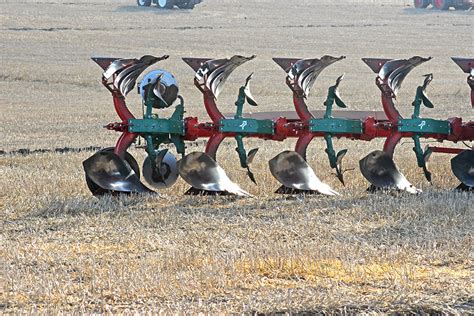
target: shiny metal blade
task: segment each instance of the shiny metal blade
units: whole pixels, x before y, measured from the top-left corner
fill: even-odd
[[[83,162],[83,166],[87,177],[95,184],[101,188],[107,190],[111,193],[144,193],[153,192],[143,185],[133,170],[122,159],[112,152],[100,151],[95,154]]]
[[[311,67],[307,69],[303,72],[302,76],[303,81],[301,82],[301,86],[304,91],[306,96],[308,96],[311,89],[315,82],[317,78],[324,69],[330,65],[345,58],[345,56],[336,57],[325,55],[315,64]]]
[[[390,155],[382,151],[374,151],[359,161],[360,169],[363,175],[370,183],[379,188],[394,188],[416,194],[422,192],[421,190],[413,186],[398,169]]]
[[[332,64],[336,62],[345,58],[345,56],[335,57],[326,55],[319,59],[304,59],[300,60],[293,64],[292,68],[288,71],[288,75],[287,77],[291,84],[298,86],[304,93],[305,98],[309,95],[310,91],[316,80],[323,70]]]
[[[177,160],[175,156],[166,150],[162,150],[157,156],[154,163],[152,161],[149,156],[145,159],[143,164],[142,171],[143,176],[149,185],[157,189],[161,189],[170,188],[177,180],[179,175],[178,170],[177,164]]]
[[[394,70],[407,64],[407,60],[403,59],[398,59],[394,60],[390,60],[386,61],[380,69],[378,75],[382,80],[388,79],[388,77]]]
[[[225,192],[240,196],[245,196],[250,197],[250,194],[239,187],[239,185],[231,181],[223,169],[218,165],[216,161],[206,154],[201,152],[192,152],[178,162],[178,170],[180,175],[185,181],[196,189],[218,192]]]
[[[289,188],[300,190],[309,190],[316,191],[322,194],[331,195],[340,195],[326,184],[320,181],[318,177],[315,174],[313,170],[307,163],[300,154],[294,151],[284,151],[269,161],[269,166],[272,174],[280,183]]]
[[[396,96],[398,92],[401,87],[403,81],[409,73],[413,69],[423,63],[432,59],[432,57],[424,58],[419,56],[415,56],[408,59],[392,60],[385,63],[379,72],[379,76],[382,80],[387,81],[387,83],[394,94]]]
[[[316,59],[305,59],[301,60],[294,64],[289,73],[288,77],[296,83],[304,92],[306,97],[309,95],[309,91],[313,85],[316,79],[321,72],[324,68],[319,59],[315,58]]]
[[[470,187],[474,187],[474,150],[466,150],[451,159],[451,167],[454,174],[462,183]]]
[[[136,83],[136,81],[139,76],[146,68],[146,66],[131,66],[130,68],[123,71],[117,76],[117,80],[114,81],[114,85],[118,88],[123,96],[125,96],[131,91],[132,91]]]
[[[257,106],[258,104],[252,94],[250,90],[250,82],[253,77],[253,73],[252,73],[247,77],[245,86],[244,91],[246,98],[247,103],[251,105],[252,106]]]
[[[142,72],[147,68],[160,60],[166,59],[170,56],[166,55],[159,57],[149,55],[145,55],[138,59],[121,59],[114,61],[104,73],[103,75],[106,79],[110,78],[113,74],[117,74],[117,75],[114,81],[114,86],[119,89],[123,96],[126,96],[134,87],[137,79]]]
[[[221,91],[223,86],[227,79],[234,70],[239,66],[246,62],[256,57],[254,56],[246,57],[237,55],[227,59],[219,59],[207,60],[206,62],[204,58],[201,62],[203,64],[196,70],[195,78],[201,86],[204,86],[211,90],[215,98],[217,98]],[[186,60],[191,66],[191,59]],[[192,63],[193,65],[196,63]]]
[[[221,65],[216,68],[208,74],[208,77],[206,83],[206,87],[210,88],[216,98],[217,98],[221,91],[224,84],[232,72],[238,67],[244,63],[256,57],[254,56],[249,57],[239,56],[236,55],[227,60]]]
[[[114,74],[120,70],[122,70],[127,67],[133,64],[138,62],[138,60],[136,59],[118,59],[114,61],[113,61],[104,72],[103,75],[104,78],[109,79]]]

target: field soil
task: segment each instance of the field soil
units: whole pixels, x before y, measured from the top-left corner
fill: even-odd
[[[449,156],[433,155],[430,165],[434,184],[427,183],[416,163],[411,141],[401,143],[394,159],[410,181],[425,191],[419,196],[395,193],[366,194],[367,183],[358,170],[358,159],[383,146],[382,140],[370,142],[335,141],[336,148],[349,148],[346,162],[346,187],[342,186],[331,172],[321,139],[313,140],[307,156],[317,175],[343,195],[336,197],[310,196],[280,196],[273,193],[278,186],[268,170],[268,160],[282,151],[294,148],[295,140],[282,142],[246,141],[248,148],[261,147],[253,166],[258,185],[253,185],[239,167],[234,140],[223,143],[217,160],[241,186],[256,198],[182,196],[189,186],[180,179],[174,187],[152,195],[93,198],[85,184],[82,162],[98,148],[113,146],[118,135],[101,127],[117,120],[110,94],[100,83],[101,69],[91,61],[90,56],[139,57],[146,54],[171,56],[153,67],[174,72],[186,103],[186,114],[208,121],[199,92],[193,85],[193,71],[180,58],[187,57],[225,58],[237,54],[258,57],[234,71],[218,100],[223,112],[233,112],[237,91],[253,71],[252,91],[260,106],[252,111],[292,111],[292,95],[285,83],[285,74],[270,58],[274,57],[314,58],[327,54],[348,58],[328,68],[319,78],[308,100],[312,109],[322,109],[327,89],[342,72],[341,95],[351,110],[381,110],[379,91],[374,83],[375,75],[360,59],[365,57],[406,58],[417,55],[435,58],[414,70],[406,79],[397,101],[401,113],[409,117],[416,86],[422,83],[424,73],[434,73],[434,80],[428,92],[436,108],[422,110],[425,117],[473,119],[466,76],[449,58],[453,56],[474,57],[474,12],[466,11],[415,10],[409,1],[360,1],[206,0],[193,10],[163,10],[138,7],[133,0],[33,1],[1,1],[0,6],[0,119],[0,313],[217,312],[239,313],[268,312],[386,313],[397,312],[465,314],[474,312],[473,263],[473,194],[452,192],[458,184],[450,169]],[[134,114],[141,115],[140,97],[133,91],[126,99]],[[141,164],[145,156],[142,148],[129,149]],[[204,150],[204,140],[188,145],[188,151]]]

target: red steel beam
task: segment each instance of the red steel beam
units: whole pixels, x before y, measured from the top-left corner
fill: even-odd
[[[437,146],[431,147],[431,146],[429,147],[432,152],[440,153],[453,154],[458,154],[462,152],[467,149],[454,148],[440,147],[435,147]]]

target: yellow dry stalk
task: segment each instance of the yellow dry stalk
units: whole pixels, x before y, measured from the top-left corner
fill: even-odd
[[[254,275],[267,278],[266,284],[270,283],[277,284],[284,287],[295,285],[302,280],[311,283],[342,282],[349,285],[364,285],[378,283],[385,280],[393,284],[399,284],[403,286],[407,286],[413,283],[421,282],[425,284],[436,277],[464,279],[469,277],[471,273],[469,267],[463,265],[459,265],[447,267],[420,266],[409,263],[395,262],[374,262],[366,264],[352,264],[336,259],[315,260],[308,257],[299,257],[295,258],[261,258],[240,260],[235,263],[236,270],[245,275]]]

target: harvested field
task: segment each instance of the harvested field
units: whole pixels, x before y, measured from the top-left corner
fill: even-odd
[[[399,145],[394,159],[408,178],[425,192],[418,197],[405,194],[366,194],[367,183],[358,170],[358,160],[372,150],[382,148],[382,141],[364,142],[336,141],[336,147],[349,149],[345,167],[357,169],[346,174],[346,188],[332,175],[324,154],[324,143],[314,139],[307,156],[318,176],[342,193],[341,197],[303,196],[280,196],[273,193],[278,185],[269,172],[267,161],[278,153],[294,147],[295,140],[280,142],[249,141],[248,148],[261,147],[253,166],[259,186],[253,185],[239,167],[232,139],[219,150],[218,161],[237,183],[257,198],[182,196],[188,186],[182,179],[175,186],[156,195],[93,198],[86,186],[81,162],[99,148],[113,146],[118,135],[101,127],[117,119],[109,93],[100,84],[101,69],[90,60],[90,56],[138,57],[145,54],[172,56],[157,65],[174,73],[180,82],[180,92],[186,99],[187,114],[207,119],[199,91],[192,85],[193,72],[180,58],[185,57],[229,57],[235,54],[259,56],[233,73],[218,100],[224,112],[233,112],[238,89],[250,72],[256,73],[251,86],[261,111],[293,110],[291,92],[285,84],[284,74],[270,57],[319,57],[325,54],[346,55],[347,59],[326,70],[318,80],[309,101],[313,109],[321,109],[327,87],[342,73],[347,73],[340,90],[350,110],[380,110],[379,90],[374,84],[374,75],[360,59],[364,57],[406,58],[416,55],[436,58],[414,70],[405,81],[399,97],[400,111],[407,116],[412,112],[411,102],[422,75],[433,71],[435,78],[428,92],[436,109],[423,109],[423,115],[440,119],[457,116],[473,120],[466,77],[448,57],[455,56],[473,57],[474,41],[474,12],[415,10],[409,1],[296,1],[290,5],[284,0],[206,0],[192,11],[137,7],[134,1],[3,1],[0,5],[0,34],[2,61],[0,73],[0,133],[0,295],[0,313],[83,313],[158,312],[250,313],[295,312],[358,313],[425,313],[474,314],[473,245],[474,194],[452,192],[458,182],[450,171],[449,156],[432,156],[433,185],[428,184],[417,166],[411,143]],[[135,113],[141,112],[139,96],[133,93],[127,99]],[[145,156],[142,149],[129,150],[141,162]],[[205,144],[201,141],[187,150],[202,150]]]

